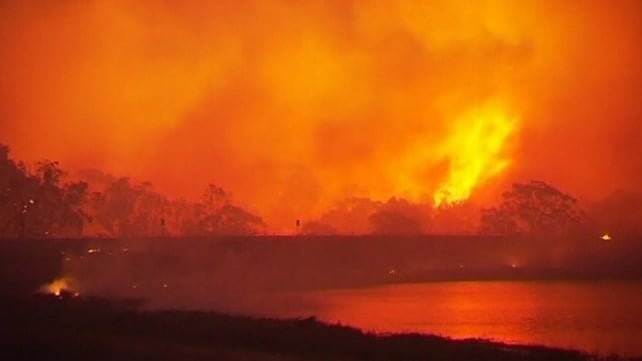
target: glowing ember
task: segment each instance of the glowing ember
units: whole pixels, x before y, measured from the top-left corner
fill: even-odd
[[[613,239],[612,238],[609,234],[605,233],[605,234],[601,236],[601,239],[605,241],[609,241]]]
[[[63,291],[70,289],[69,280],[65,278],[57,279],[50,283],[45,285],[40,288],[40,292],[56,296],[60,296]]]

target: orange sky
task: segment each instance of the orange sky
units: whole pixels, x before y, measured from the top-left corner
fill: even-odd
[[[437,204],[459,199],[491,197],[510,182],[542,179],[580,197],[597,198],[617,188],[642,189],[642,1],[424,1],[406,0],[374,1],[340,0],[318,1],[275,0],[162,2],[158,1],[0,1],[0,141],[11,146],[15,158],[33,161],[44,158],[57,159],[68,170],[96,168],[149,181],[168,194],[195,198],[210,181],[232,190],[234,199],[278,227],[297,217],[312,217],[340,198],[353,194],[383,200],[395,196]]]

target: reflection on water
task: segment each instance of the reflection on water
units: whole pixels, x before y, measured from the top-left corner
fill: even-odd
[[[642,282],[621,282],[601,281],[597,282],[453,282],[397,285],[363,289],[320,291],[294,295],[279,295],[262,304],[267,314],[285,317],[316,315],[319,319],[351,325],[379,332],[413,331],[438,334],[458,338],[485,338],[514,343],[523,343],[576,348],[601,354],[616,353],[626,356],[642,356]]]

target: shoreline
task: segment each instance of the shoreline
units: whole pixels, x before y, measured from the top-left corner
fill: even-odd
[[[0,241],[0,283],[2,290],[0,307],[6,315],[0,325],[10,337],[0,338],[0,355],[6,353],[11,357],[1,359],[96,359],[92,353],[109,353],[111,347],[121,356],[103,359],[126,359],[129,352],[139,356],[131,359],[200,359],[190,353],[211,355],[202,359],[306,360],[311,359],[377,360],[420,359],[556,360],[607,360],[607,355],[591,355],[589,351],[571,351],[542,346],[527,346],[480,340],[458,340],[424,334],[373,334],[351,327],[322,323],[313,318],[301,320],[281,320],[225,315],[202,311],[164,311],[125,307],[120,302],[95,299],[82,299],[52,303],[31,295],[37,289],[67,274],[69,267],[66,257],[84,257],[84,262],[71,262],[78,267],[71,275],[86,278],[86,285],[93,287],[103,286],[99,280],[113,282],[113,288],[102,294],[114,298],[145,298],[147,289],[140,287],[132,293],[130,278],[141,270],[147,285],[162,284],[169,278],[172,289],[185,297],[197,300],[203,295],[180,283],[187,280],[197,285],[212,285],[212,274],[229,276],[237,296],[243,296],[265,276],[264,285],[282,285],[295,292],[301,284],[308,290],[345,289],[400,286],[421,282],[469,282],[466,278],[425,279],[412,277],[401,264],[414,258],[432,260],[450,248],[437,252],[432,243],[446,247],[446,240],[462,243],[464,239],[431,237],[388,240],[380,237],[331,238],[309,242],[278,242],[268,242],[272,238],[207,240],[155,240],[157,246],[150,255],[144,239],[136,249],[137,241],[99,240],[34,240],[14,242]],[[210,323],[250,329],[231,340],[215,337],[214,347],[199,337],[186,340],[179,330],[185,328],[192,333],[210,329]],[[321,338],[332,337],[344,333],[349,340],[335,340],[338,355],[326,355],[324,347],[308,351],[296,344],[316,344],[309,340],[299,340],[297,331],[307,332],[311,329]],[[276,351],[264,343],[273,343],[273,329],[289,329],[288,337]],[[154,324],[170,322],[169,333],[177,336],[176,340],[157,334]],[[528,281],[526,272],[502,268],[518,278],[499,281]],[[210,288],[206,295],[222,298],[229,287]],[[271,322],[273,328],[246,338],[252,329]],[[153,350],[159,348],[172,348],[177,355],[162,357]],[[392,279],[383,265],[393,265],[398,271]],[[375,250],[389,250],[382,253],[371,262],[368,256]],[[370,349],[391,353],[395,357],[377,358],[378,352]],[[108,254],[122,247],[129,247],[129,252]],[[106,323],[120,325],[114,329],[101,330]],[[565,277],[553,277],[545,281],[570,281]],[[467,266],[466,270],[475,274],[478,280],[482,274]],[[99,247],[103,251],[95,253],[88,252],[89,247]],[[453,269],[460,274],[459,263],[453,261]],[[404,348],[416,352],[406,358]],[[631,260],[639,258],[639,253],[631,253]],[[251,265],[228,269],[223,266],[244,265]],[[122,317],[140,321],[127,323]],[[128,333],[130,329],[139,330],[140,334]],[[618,277],[604,277],[603,279],[623,280]],[[273,353],[290,355],[283,359]],[[633,358],[619,357],[611,360],[625,360]],[[275,262],[286,259],[293,264]],[[278,263],[282,269],[275,269],[271,266]],[[148,346],[139,349],[138,342]],[[243,280],[250,284],[241,288]],[[548,351],[550,357],[540,356]],[[338,262],[347,259],[352,263]],[[479,352],[486,356],[477,358]],[[627,275],[639,275],[637,271]]]
[[[141,310],[139,301],[117,301],[98,298],[75,298],[71,295],[53,296],[39,296],[2,299],[2,309],[11,311],[5,316],[4,327],[10,326],[4,333],[0,354],[6,354],[6,359],[52,360],[101,359],[216,360],[406,360],[520,360],[538,361],[543,360],[642,360],[638,358],[594,355],[581,351],[534,345],[517,345],[478,339],[457,340],[440,336],[415,333],[394,333],[378,334],[343,325],[324,323],[313,317],[297,319],[278,319],[224,314],[215,312],[168,310]]]

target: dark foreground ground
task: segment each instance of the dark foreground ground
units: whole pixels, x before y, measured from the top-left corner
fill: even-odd
[[[410,360],[534,360],[599,360],[581,352],[533,346],[513,346],[477,340],[456,341],[434,336],[410,334],[398,335],[372,335],[350,327],[324,324],[313,319],[295,320],[269,320],[202,312],[172,311],[142,311],[136,304],[96,299],[33,295],[39,287],[65,274],[64,260],[71,254],[82,255],[87,262],[81,263],[74,276],[92,275],[89,280],[97,279],[89,271],[98,271],[105,279],[120,280],[110,265],[121,264],[120,275],[128,275],[148,266],[150,277],[184,275],[213,275],[226,269],[217,265],[240,259],[253,266],[233,269],[256,270],[243,279],[254,279],[271,269],[273,278],[301,274],[301,282],[318,286],[357,285],[380,281],[378,274],[388,275],[387,268],[378,269],[383,264],[408,269],[420,259],[424,265],[440,258],[453,259],[443,265],[447,271],[451,264],[471,264],[474,252],[451,252],[459,244],[470,240],[453,238],[441,240],[437,238],[397,240],[358,237],[343,239],[314,239],[310,240],[261,238],[242,240],[209,241],[167,240],[134,252],[135,241],[114,248],[131,247],[126,258],[87,252],[91,246],[105,249],[115,241],[75,240],[0,240],[0,361],[29,360]],[[638,275],[640,252],[626,252],[630,257],[611,257],[614,253],[598,244],[595,252],[606,266],[611,258],[620,261],[623,274]],[[522,250],[511,240],[487,240],[499,256]],[[283,259],[294,260],[290,266],[274,271],[273,264],[282,264]],[[190,260],[191,268],[181,266],[181,259]],[[343,267],[331,277],[321,278],[339,267]],[[595,256],[583,248],[587,260]],[[426,270],[433,274],[440,269],[434,267]],[[297,286],[297,278],[289,283]]]
[[[494,360],[598,360],[581,352],[532,346],[513,346],[477,340],[456,341],[439,337],[413,334],[383,335],[368,334],[356,329],[338,325],[328,325],[312,319],[288,320],[261,319],[201,312],[166,311],[143,312],[133,304],[96,299],[60,298],[52,296],[33,296],[26,298],[5,298],[0,306],[2,310],[0,349],[0,360],[454,360]]]

